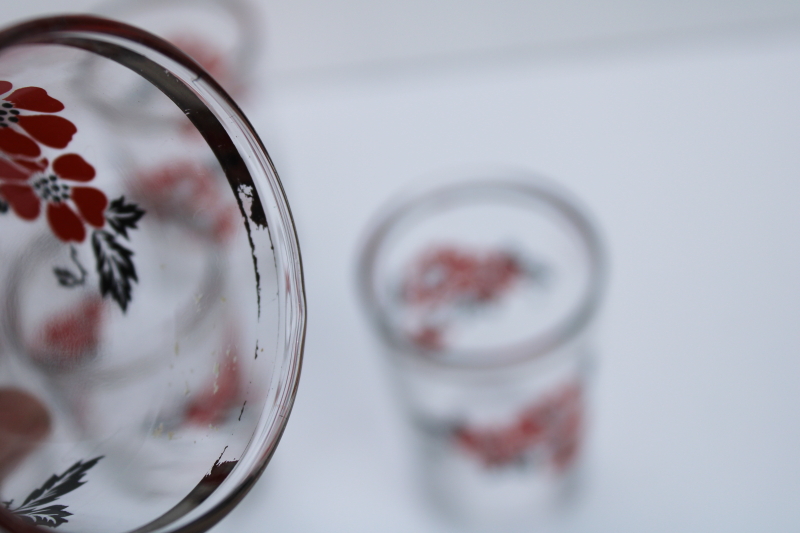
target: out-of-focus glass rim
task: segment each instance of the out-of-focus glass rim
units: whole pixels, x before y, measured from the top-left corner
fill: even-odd
[[[448,179],[425,187],[398,200],[381,210],[381,214],[369,226],[370,230],[362,244],[357,267],[357,283],[361,300],[369,318],[382,339],[397,356],[411,359],[416,363],[430,368],[451,371],[482,371],[507,368],[545,358],[580,335],[592,321],[602,299],[606,276],[606,256],[601,236],[587,211],[572,194],[548,180],[525,172],[499,171],[491,175],[505,178]],[[437,357],[438,352],[414,344],[393,326],[377,294],[376,265],[389,236],[399,224],[416,217],[424,218],[432,205],[453,200],[460,196],[473,196],[469,201],[462,201],[459,205],[476,204],[481,193],[517,194],[538,200],[550,206],[577,230],[588,255],[590,276],[587,288],[580,301],[558,324],[533,338],[523,342],[491,350],[491,356],[484,350],[445,350],[449,357]]]
[[[190,91],[205,108],[217,135],[223,130],[227,136],[230,130],[242,137],[235,146],[243,165],[260,169],[260,175],[253,176],[245,169],[256,190],[271,193],[262,202],[275,260],[280,320],[277,343],[283,350],[277,365],[283,375],[274,397],[279,398],[268,412],[262,412],[250,443],[237,464],[214,492],[197,506],[168,520],[158,519],[130,533],[198,533],[209,529],[227,515],[249,491],[265,469],[282,436],[296,396],[303,356],[306,326],[306,304],[301,255],[291,212],[281,183],[263,144],[247,118],[225,91],[202,67],[173,45],[158,37],[138,28],[119,22],[89,15],[59,15],[25,21],[0,30],[0,53],[15,46],[43,44],[68,46],[89,51],[121,64],[143,76],[154,72],[167,78],[184,92]],[[0,529],[18,533],[45,533],[49,531],[24,521],[0,505]],[[203,127],[193,120],[198,130],[208,139]],[[229,181],[233,181],[226,164],[222,164]],[[150,83],[167,92],[150,78]]]

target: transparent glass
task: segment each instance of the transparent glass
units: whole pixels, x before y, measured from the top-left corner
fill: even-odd
[[[413,422],[420,449],[422,478],[428,500],[454,519],[474,527],[523,526],[559,507],[575,482],[584,432],[587,372],[591,343],[587,332],[598,305],[603,279],[603,255],[595,227],[569,195],[539,180],[521,177],[503,181],[461,182],[429,189],[390,207],[372,229],[361,254],[359,276],[360,290],[365,307],[389,354],[402,399]]]
[[[179,48],[201,66],[232,96],[240,103],[252,81],[258,56],[264,48],[264,25],[257,8],[251,0],[115,0],[101,5],[98,11],[99,15],[128,23],[161,37]],[[103,95],[99,90],[95,96],[102,99]],[[124,96],[119,94],[108,94],[109,97]]]
[[[0,332],[0,527],[13,531],[39,530],[39,525],[82,533],[204,531],[223,517],[243,497],[262,472],[279,441],[296,394],[305,332],[305,302],[300,254],[289,207],[274,168],[254,129],[219,84],[195,62],[165,41],[134,27],[95,17],[65,16],[32,21],[0,31]]]

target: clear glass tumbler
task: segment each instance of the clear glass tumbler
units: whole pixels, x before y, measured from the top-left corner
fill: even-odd
[[[517,178],[510,180],[453,183],[427,190],[388,208],[369,234],[360,257],[358,282],[364,305],[388,352],[401,395],[418,437],[426,498],[455,520],[480,528],[529,524],[559,507],[574,486],[586,422],[587,365],[591,351],[589,328],[599,303],[604,276],[603,250],[594,226],[569,195],[539,180]]]
[[[299,250],[290,211],[280,182],[265,149],[246,117],[212,76],[172,44],[132,26],[96,17],[65,16],[35,20],[0,31],[0,530],[41,531],[40,526],[75,532],[200,532],[212,527],[244,497],[263,471],[278,444],[297,391],[305,331],[305,299]]]

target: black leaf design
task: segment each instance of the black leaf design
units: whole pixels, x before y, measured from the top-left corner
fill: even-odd
[[[54,505],[44,508],[31,510],[19,515],[22,519],[33,523],[36,525],[42,525],[52,527],[56,527],[64,523],[68,522],[67,517],[73,514],[65,510],[68,506],[60,505]]]
[[[66,517],[73,515],[67,511],[67,505],[49,505],[62,496],[75,490],[86,483],[83,476],[104,457],[100,456],[86,462],[78,461],[60,475],[53,475],[40,487],[31,492],[19,507],[11,511],[27,520],[39,525],[55,527],[67,521]],[[4,503],[9,509],[13,500]]]
[[[133,252],[118,243],[113,234],[103,230],[95,230],[92,236],[92,246],[95,254],[97,265],[97,270],[100,277],[100,290],[103,297],[110,296],[120,305],[121,309],[125,312],[131,299],[132,282],[139,280],[132,260]]]
[[[118,234],[128,239],[127,229],[136,229],[138,222],[146,212],[134,203],[125,203],[124,195],[110,202],[105,214],[106,220],[114,231]]]

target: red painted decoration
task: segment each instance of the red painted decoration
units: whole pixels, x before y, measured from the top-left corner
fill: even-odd
[[[83,159],[80,155],[71,153],[60,156],[53,163],[53,169],[56,174],[66,179],[82,182],[87,182],[92,180],[95,176],[95,169]]]
[[[37,87],[25,87],[15,91],[10,95],[3,99],[14,104],[14,108],[39,112],[54,113],[64,110],[64,105],[59,101],[49,96],[45,90]],[[9,85],[6,91],[11,89],[11,83],[5,82]],[[0,85],[1,90],[3,85]]]
[[[62,149],[66,147],[72,139],[73,135],[77,132],[77,128],[68,120],[58,116],[42,115],[20,115],[18,121],[23,130],[36,140],[49,147]]]
[[[2,183],[0,186],[0,194],[9,204],[16,215],[25,220],[31,221],[37,219],[40,213],[40,200],[33,191],[31,187],[26,184],[24,185],[13,183]]]
[[[23,181],[28,179],[32,173],[32,169],[27,168],[8,160],[0,159],[0,180]]]
[[[457,302],[484,302],[496,299],[508,290],[523,272],[516,258],[506,253],[498,252],[490,252],[482,255],[461,250],[451,247],[440,247],[432,250],[423,255],[414,266],[404,287],[404,300],[411,305],[436,307]]]
[[[73,187],[68,182],[76,180],[80,182],[91,180],[94,175],[94,169],[77,154],[67,154],[59,157],[53,162],[51,175],[43,171],[36,172],[6,160],[0,160],[0,194],[8,203],[17,215],[26,220],[35,220],[41,211],[40,203],[45,201],[47,208],[47,219],[54,234],[64,242],[83,242],[86,236],[85,223],[102,228],[105,222],[104,214],[108,201],[104,193],[92,187]],[[19,183],[25,174],[29,178],[23,183]],[[46,170],[47,160],[43,160],[44,170]],[[5,182],[6,179],[14,180],[14,183]],[[75,204],[77,212],[70,204]]]
[[[239,404],[241,393],[241,379],[238,361],[238,349],[235,343],[235,336],[229,333],[222,347],[223,349],[214,377],[199,393],[193,396],[185,411],[185,420],[187,424],[203,426],[222,423],[228,417],[231,410]]]
[[[571,383],[550,394],[523,410],[512,423],[504,426],[492,427],[479,427],[463,426],[456,429],[453,435],[456,445],[479,460],[485,467],[498,467],[523,462],[526,457],[537,454],[543,457],[557,472],[566,469],[574,462],[579,448],[583,419],[582,389],[578,383]]]
[[[0,151],[12,156],[38,157],[41,153],[39,146],[30,138],[17,132],[9,127],[0,129]]]
[[[402,287],[401,299],[421,320],[409,334],[410,340],[418,346],[427,350],[438,351],[445,348],[445,335],[448,325],[460,312],[498,301],[510,292],[526,273],[517,256],[501,251],[476,252],[451,246],[440,246],[423,253],[411,266]]]
[[[23,87],[8,94],[13,88],[12,83],[0,79],[0,215],[11,211],[26,222],[38,219],[44,207],[47,221],[53,234],[64,243],[83,243],[87,238],[87,224],[92,232],[91,237],[101,296],[115,299],[124,313],[131,299],[131,284],[138,281],[132,253],[117,237],[129,239],[129,230],[134,229],[145,212],[121,196],[110,203],[102,190],[82,185],[94,180],[96,173],[94,167],[76,153],[57,153],[51,166],[48,159],[42,156],[42,145],[49,151],[66,148],[77,131],[76,126],[66,118],[53,114],[65,110],[64,105],[39,87]],[[53,269],[60,286],[73,287],[86,284],[86,270],[80,265],[77,249],[72,247],[72,259],[81,271],[79,275],[59,267]]]
[[[206,166],[190,160],[175,160],[139,175],[134,185],[134,193],[148,210],[160,218],[179,220],[184,223],[188,221],[196,234],[217,243],[225,243],[234,233],[239,212],[235,203],[229,201],[229,197],[221,194],[216,184],[217,178],[213,171]]]
[[[24,87],[7,94],[13,87],[10,82],[0,81],[0,127],[0,150],[8,155],[34,158],[39,156],[41,152],[37,142],[49,147],[63,149],[68,145],[77,129],[68,119],[52,114],[63,110],[64,106],[61,102],[49,96],[45,90],[37,87]],[[20,111],[30,111],[50,114],[28,114]]]
[[[41,329],[40,338],[37,342],[38,346],[32,350],[32,358],[38,362],[57,368],[70,368],[93,357],[96,353],[99,342],[103,315],[103,300],[98,296],[92,295],[84,298],[78,305],[73,308],[55,315],[46,321]]]

